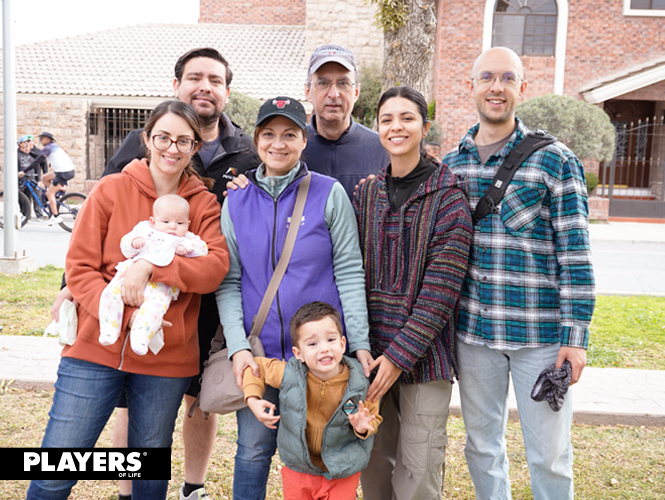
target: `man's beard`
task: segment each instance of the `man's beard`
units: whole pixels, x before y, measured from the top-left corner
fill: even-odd
[[[204,115],[197,113],[197,114],[201,128],[207,128],[217,123],[221,117],[222,111],[217,111],[215,108],[214,112],[208,113]]]
[[[201,128],[207,128],[216,124],[219,120],[223,111],[217,108],[218,101],[210,101],[208,106],[200,106],[196,104],[196,95],[193,95],[190,100],[189,104],[193,107],[198,117]]]

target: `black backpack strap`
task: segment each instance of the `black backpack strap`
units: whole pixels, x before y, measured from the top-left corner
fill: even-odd
[[[534,132],[529,132],[525,137],[507,156],[499,168],[490,186],[477,204],[473,217],[473,225],[477,224],[477,222],[490,213],[496,208],[504,195],[506,190],[519,166],[534,152],[543,147],[556,141],[555,137],[542,130]]]

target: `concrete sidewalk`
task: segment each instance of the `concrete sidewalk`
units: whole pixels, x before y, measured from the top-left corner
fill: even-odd
[[[584,371],[581,381],[571,388],[575,422],[579,424],[608,425],[657,426],[665,427],[665,371],[595,368],[587,367]],[[13,336],[0,336],[0,380],[11,381],[14,387],[52,389],[56,376],[61,348],[56,338]],[[451,405],[451,413],[460,415],[459,394],[455,383]],[[514,395],[511,388],[510,399],[511,418],[515,418],[517,409]]]
[[[665,223],[619,222],[610,222],[606,223],[589,223],[589,234],[591,243],[597,242],[610,243],[642,243],[665,244]]]

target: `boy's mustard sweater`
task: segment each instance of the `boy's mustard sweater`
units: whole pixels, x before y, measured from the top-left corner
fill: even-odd
[[[326,381],[321,380],[309,371],[307,377],[307,415],[306,436],[308,449],[313,464],[324,471],[328,471],[321,458],[322,441],[324,428],[340,404],[346,388],[349,375],[349,369],[346,365],[342,365],[343,371],[338,375]],[[263,398],[266,384],[279,389],[287,362],[282,360],[257,357],[255,358],[260,370],[260,376],[256,377],[248,367],[243,374],[243,391],[245,395],[245,400],[250,397]],[[370,413],[376,417],[371,423],[374,430],[364,435],[356,433],[359,438],[365,439],[376,431],[383,418],[379,414],[379,403],[366,400],[363,403]]]

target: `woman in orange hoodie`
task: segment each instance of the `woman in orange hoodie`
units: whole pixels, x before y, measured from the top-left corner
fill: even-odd
[[[50,416],[41,448],[92,448],[113,411],[120,392],[125,391],[129,413],[128,446],[132,448],[167,448],[171,446],[174,426],[180,404],[192,376],[199,372],[197,322],[201,294],[214,292],[228,270],[228,250],[220,229],[220,205],[188,164],[201,143],[197,117],[190,105],[177,101],[167,101],[155,107],[143,131],[149,158],[133,161],[121,173],[102,178],[92,191],[78,217],[72,236],[66,262],[66,279],[73,296],[79,303],[77,337],[74,344],[63,349]],[[190,206],[190,230],[208,244],[207,256],[192,258],[176,256],[170,264],[160,268],[144,260],[137,261],[126,272],[122,293],[125,309],[119,342],[105,347],[99,343],[99,300],[102,292],[115,273],[115,265],[124,259],[120,249],[120,239],[139,222],[151,216],[153,204],[157,197],[174,192],[186,199]],[[164,346],[141,356],[130,348],[128,332],[143,297],[143,290],[148,281],[165,283],[179,288],[182,292],[163,318]],[[35,480],[30,484],[27,499],[67,499],[76,480]],[[140,480],[133,483],[133,497],[143,499],[165,499],[168,480]]]

